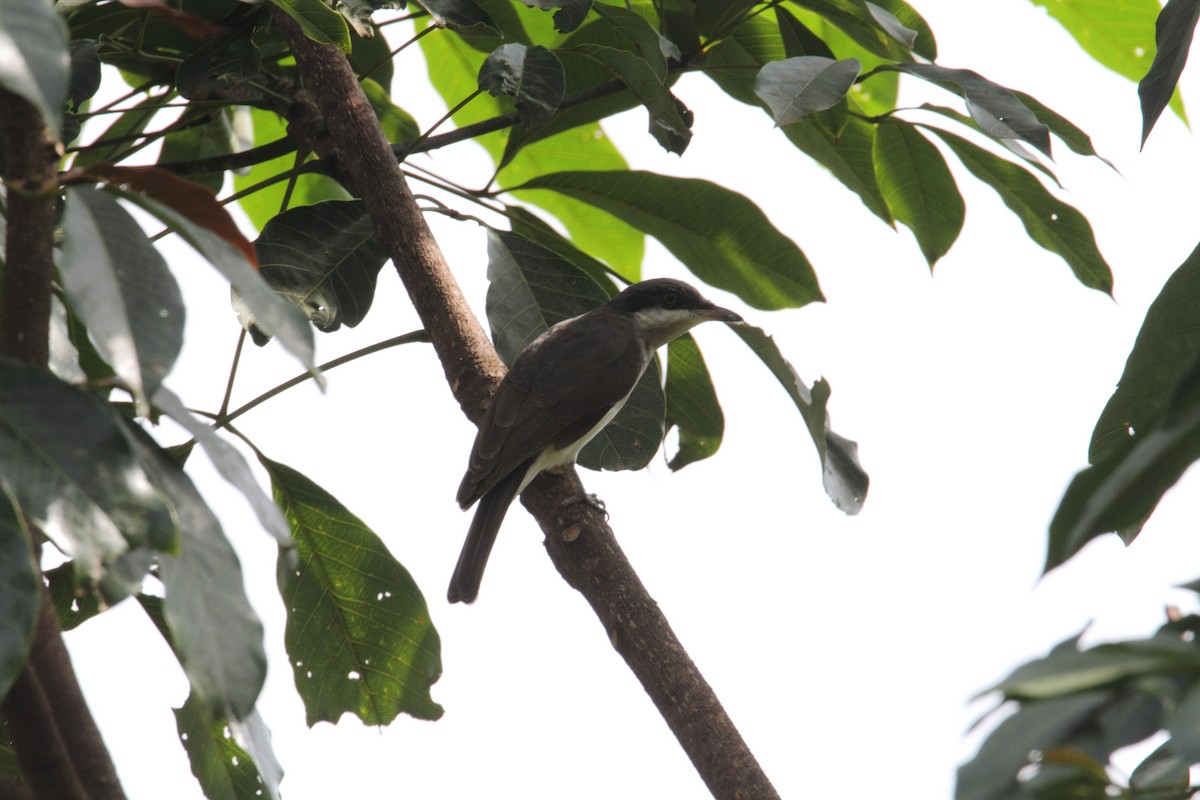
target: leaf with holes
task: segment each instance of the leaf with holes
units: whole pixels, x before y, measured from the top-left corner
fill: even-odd
[[[274,217],[263,230],[256,244],[260,275],[284,298],[304,311],[318,329],[327,332],[337,330],[343,324],[353,327],[362,321],[372,305],[378,273],[388,258],[385,248],[376,240],[374,228],[360,200],[327,201],[286,211]]]
[[[1055,197],[1030,172],[1019,165],[995,155],[963,138],[934,127],[934,132],[947,144],[967,169],[977,178],[993,188],[1021,221],[1031,239],[1046,249],[1062,257],[1080,282],[1089,287],[1112,294],[1112,272],[1098,249],[1090,224],[1079,211]]]
[[[287,616],[285,642],[298,691],[304,701],[309,726],[321,721],[337,722],[344,713],[352,713],[368,725],[388,725],[401,711],[421,719],[438,719],[444,710],[431,699],[430,688],[441,675],[440,641],[423,596],[405,568],[393,558],[377,535],[327,492],[301,474],[260,454],[259,459],[270,474],[275,499],[289,521],[295,547],[281,548],[277,576]]]

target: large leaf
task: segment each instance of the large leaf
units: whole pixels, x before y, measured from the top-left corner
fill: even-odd
[[[914,126],[892,118],[879,124],[875,141],[874,158],[880,188],[894,217],[911,229],[930,267],[950,249],[961,231],[965,217],[965,205],[953,176],[940,152]]]
[[[1094,537],[1107,532],[1118,532],[1127,543],[1135,537],[1163,495],[1200,456],[1200,397],[1196,386],[1200,375],[1194,370],[1179,395],[1166,410],[1163,422],[1140,429],[1095,464],[1077,474],[1069,486],[1051,523],[1045,571],[1053,569],[1075,553]]]
[[[1028,765],[1031,753],[1045,751],[1088,722],[1094,714],[1109,702],[1111,696],[1109,691],[1092,691],[1024,704],[1012,715],[999,724],[983,743],[973,759],[958,769],[954,800],[1005,800],[1020,796],[1015,794],[1018,773]]]
[[[983,131],[999,140],[1018,140],[1028,143],[1047,156],[1051,155],[1049,129],[1012,91],[989,80],[971,70],[946,68],[933,64],[893,64],[886,68],[905,72],[942,86],[957,87],[956,91],[964,97],[968,111]]]
[[[107,403],[75,389],[43,371],[6,359],[0,359],[0,474],[25,516],[75,562],[76,569],[93,581],[100,579],[105,567],[132,546],[148,545],[169,550],[177,544],[177,527],[171,509],[152,486],[125,438],[122,426]]]
[[[888,224],[893,224],[893,217],[879,185],[873,157],[877,126],[851,116],[839,134],[834,136],[815,122],[806,120],[782,128],[788,139],[798,148],[827,169],[846,187],[857,194],[867,208]]]
[[[678,449],[667,463],[672,470],[678,470],[691,463],[710,457],[719,449],[724,434],[724,417],[699,346],[689,333],[670,342],[668,349],[668,364],[665,388],[667,428],[674,426],[678,432]]]
[[[208,800],[276,800],[279,796],[279,783],[282,777],[282,770],[269,747],[269,732],[256,710],[243,722],[214,715],[200,698],[191,693],[182,707],[174,710],[177,730],[187,754],[191,770]]]
[[[821,56],[797,56],[780,61],[770,62],[762,67],[755,81],[755,92],[769,107],[777,125],[783,126],[803,119],[819,111],[829,109],[842,102],[861,71],[861,64],[854,58],[837,61]]]
[[[1200,4],[1192,0],[1168,0],[1158,17],[1156,24],[1156,54],[1151,67],[1139,84],[1143,120],[1142,139],[1143,145],[1161,113],[1175,93],[1177,83],[1186,63],[1197,22],[1200,18]]]
[[[936,45],[927,25],[906,2],[888,2],[870,3],[863,0],[797,0],[796,5],[809,9],[827,19],[843,31],[855,42],[869,52],[884,59],[906,61],[911,59],[910,47],[926,59],[936,58]],[[901,31],[896,24],[915,33],[915,37]],[[881,15],[872,6],[887,13]]]
[[[1083,285],[1112,294],[1112,272],[1098,249],[1090,224],[1080,212],[1055,197],[1027,170],[1012,162],[999,157],[956,135],[940,129],[933,129],[938,136],[949,145],[961,162],[979,179],[994,189],[1009,208],[1018,216],[1032,240],[1063,258]]]
[[[654,236],[705,283],[735,293],[753,307],[768,309],[797,307],[822,298],[812,267],[796,244],[773,227],[761,210],[744,196],[707,181],[664,176],[642,171],[614,172],[562,172],[535,178],[522,186],[526,189],[549,189],[582,200]]]
[[[587,312],[609,299],[615,289],[607,280],[602,283],[550,251],[513,233],[490,232],[487,313],[498,352],[509,363],[535,338],[555,323]],[[590,469],[622,470],[643,468],[652,459],[662,441],[665,403],[657,361],[653,361],[618,414],[579,454],[578,463]]]
[[[816,447],[821,462],[824,488],[837,507],[846,514],[857,514],[862,508],[869,486],[869,477],[858,462],[857,443],[837,434],[831,429],[826,411],[826,405],[830,391],[827,383],[821,379],[810,389],[779,350],[774,340],[760,329],[749,325],[739,325],[732,328],[763,362],[779,382],[800,412]]]
[[[244,719],[251,712],[265,677],[265,657],[262,644],[262,628],[245,595],[239,562],[218,521],[172,456],[165,452],[139,428],[131,425],[125,432],[156,487],[170,498],[179,518],[181,538],[177,553],[157,554],[158,574],[166,594],[158,604],[138,596],[162,630],[187,675],[193,694],[205,705],[210,715]]]
[[[553,116],[563,98],[565,90],[565,79],[562,63],[550,50],[540,46],[528,47],[518,42],[500,46],[488,56],[480,70],[478,80],[480,88],[494,95],[502,94],[513,99],[522,124],[527,130],[543,124]]]
[[[180,291],[164,260],[132,217],[121,207],[113,195],[105,190],[71,187],[67,189],[64,254],[59,264],[66,292],[74,312],[83,319],[102,354],[132,392],[141,414],[147,413],[149,396],[155,391],[175,361],[183,344],[184,308]]]
[[[52,132],[59,136],[63,109],[67,94],[70,65],[66,27],[53,7],[42,0],[0,0],[0,87],[25,99],[38,111]]]
[[[1098,419],[1093,432],[1088,456],[1090,464],[1098,464],[1126,448],[1133,432],[1146,432],[1162,418],[1186,378],[1200,359],[1200,329],[1195,324],[1200,315],[1200,246],[1198,246],[1168,279],[1149,309],[1135,341],[1116,389]]]
[[[241,721],[251,713],[265,678],[266,668],[262,626],[250,605],[245,592],[240,563],[218,520],[179,465],[140,428],[130,425],[124,432],[129,445],[135,449],[154,486],[170,499],[177,515],[181,536],[177,554],[158,554],[159,575],[165,590],[161,611],[171,646],[184,669],[195,695],[213,717],[230,716]]]
[[[230,282],[234,305],[245,325],[252,325],[266,334],[277,336],[284,347],[310,371],[315,371],[314,336],[305,316],[299,309],[288,303],[275,292],[237,244],[211,226],[197,222],[190,216],[142,195],[129,194],[124,196],[137,203],[170,227],[199,253]]]
[[[328,201],[292,209],[274,217],[256,242],[260,275],[283,297],[306,313],[319,330],[336,331],[343,323],[353,328],[364,318],[373,302],[378,273],[388,258],[386,250],[376,237],[374,227],[359,200],[349,201]]]
[[[0,696],[6,696],[11,685],[24,667],[33,636],[42,597],[41,577],[33,552],[32,543],[33,535],[27,526],[15,497],[4,478],[0,478]]]
[[[344,713],[353,713],[368,725],[388,725],[401,711],[421,719],[438,719],[444,710],[431,699],[430,688],[441,675],[440,640],[423,597],[408,572],[394,559],[377,535],[323,489],[293,469],[259,455],[270,474],[275,498],[289,520],[295,547],[281,549],[277,580],[287,613],[285,641],[299,694],[305,702],[308,725],[321,721],[337,722]]]

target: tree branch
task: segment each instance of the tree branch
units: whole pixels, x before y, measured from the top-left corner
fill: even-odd
[[[3,702],[3,712],[9,723],[18,760],[38,797],[125,800],[109,755],[79,688],[48,593],[44,589],[32,646],[24,668]],[[0,301],[0,354],[45,369],[48,363],[55,208],[58,197],[57,174],[58,144],[34,107],[15,95],[0,90],[0,117],[7,143],[5,183],[8,203],[8,228],[2,297]],[[40,541],[34,541],[35,553],[40,551]]]
[[[385,243],[442,363],[452,392],[468,417],[477,423],[504,368],[467,304],[417,206],[373,112],[344,56],[334,47],[307,40],[289,16],[274,8],[275,21],[291,48],[314,104],[299,103],[289,114],[291,131],[301,131],[308,145],[325,160],[335,160],[340,176],[352,193],[362,198],[381,240]],[[611,531],[599,513],[586,504],[576,504],[560,514],[562,502],[582,489],[574,469],[559,475],[543,474],[529,486],[521,498],[545,532],[547,549],[557,568],[594,608],[614,644],[645,687],[715,797],[723,800],[778,797],[765,775],[620,550]]]

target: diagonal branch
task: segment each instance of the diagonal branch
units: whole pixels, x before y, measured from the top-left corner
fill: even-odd
[[[291,48],[313,102],[296,104],[289,113],[292,130],[301,130],[305,143],[324,159],[336,162],[341,179],[354,194],[361,197],[381,239],[387,247],[442,364],[451,389],[467,416],[477,422],[504,368],[481,327],[469,309],[407,185],[375,115],[344,56],[335,47],[310,41],[287,15],[273,7],[275,21]],[[545,533],[547,550],[559,571],[592,605],[610,638],[655,703],[715,797],[721,799],[778,797],[772,786],[618,546],[612,532],[596,510],[584,503],[562,508],[562,501],[582,490],[577,473],[569,469],[563,475],[543,474],[521,496]]]

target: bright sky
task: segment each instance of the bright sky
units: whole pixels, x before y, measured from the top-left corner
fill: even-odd
[[[1109,536],[1039,583],[1048,522],[1072,474],[1083,465],[1092,425],[1116,382],[1149,301],[1197,242],[1193,210],[1176,186],[1195,186],[1200,146],[1176,118],[1166,114],[1140,155],[1137,87],[1094,65],[1057,26],[1025,0],[979,4],[948,0],[917,0],[939,39],[941,65],[968,68],[1030,93],[1083,127],[1120,173],[1057,146],[1058,170],[1073,204],[1091,220],[1116,277],[1115,302],[1078,284],[1062,261],[1034,245],[992,192],[958,170],[969,210],[964,236],[931,276],[910,234],[886,228],[847,191],[793,149],[762,112],[728,101],[702,76],[684,78],[676,91],[696,113],[695,138],[683,159],[657,151],[640,110],[605,126],[635,167],[711,179],[751,196],[810,256],[829,302],[790,313],[759,313],[716,291],[709,294],[773,334],[803,376],[830,379],[834,428],[856,441],[873,485],[863,513],[848,519],[824,495],[815,451],[786,395],[729,330],[709,325],[697,331],[727,416],[726,442],[717,457],[672,475],[660,458],[644,473],[584,474],[586,486],[606,500],[618,539],[783,796],[868,796],[884,785],[932,798],[951,796],[954,768],[974,747],[964,730],[987,705],[969,699],[1014,667],[1092,622],[1089,640],[1146,635],[1162,621],[1164,603],[1194,605],[1191,595],[1169,587],[1198,576],[1185,557],[1198,509],[1185,490],[1171,493],[1131,549]],[[453,403],[430,348],[414,344],[331,372],[327,394],[298,388],[244,418],[240,426],[265,452],[322,484],[377,532],[422,585],[443,641],[445,674],[433,692],[447,713],[437,724],[402,717],[382,731],[352,721],[307,729],[282,648],[283,613],[274,582],[275,547],[240,500],[196,457],[201,484],[243,557],[252,599],[266,624],[271,666],[260,705],[286,773],[285,797],[557,798],[708,797],[690,764],[581,598],[556,576],[531,517],[516,507],[505,524],[476,605],[449,607],[443,593],[469,520],[453,502],[474,431]],[[130,797],[199,798],[169,711],[187,696],[183,676],[139,609],[127,602],[68,636],[73,655]],[[190,306],[186,356],[168,382],[190,405],[216,409],[236,337],[226,286],[182,254],[172,261]],[[383,271],[374,313],[357,329],[319,338],[321,361],[418,327],[390,266]],[[476,225],[430,220],[480,315],[486,290],[484,236]],[[248,354],[234,400],[241,403],[298,371],[278,345]],[[465,143],[420,163],[478,185],[488,170],[479,148]],[[423,67],[415,51],[397,66],[397,87],[422,89]],[[426,126],[444,111],[436,98],[396,98]],[[652,244],[644,275],[685,275],[671,256]],[[955,102],[949,95],[915,84],[906,101]]]

